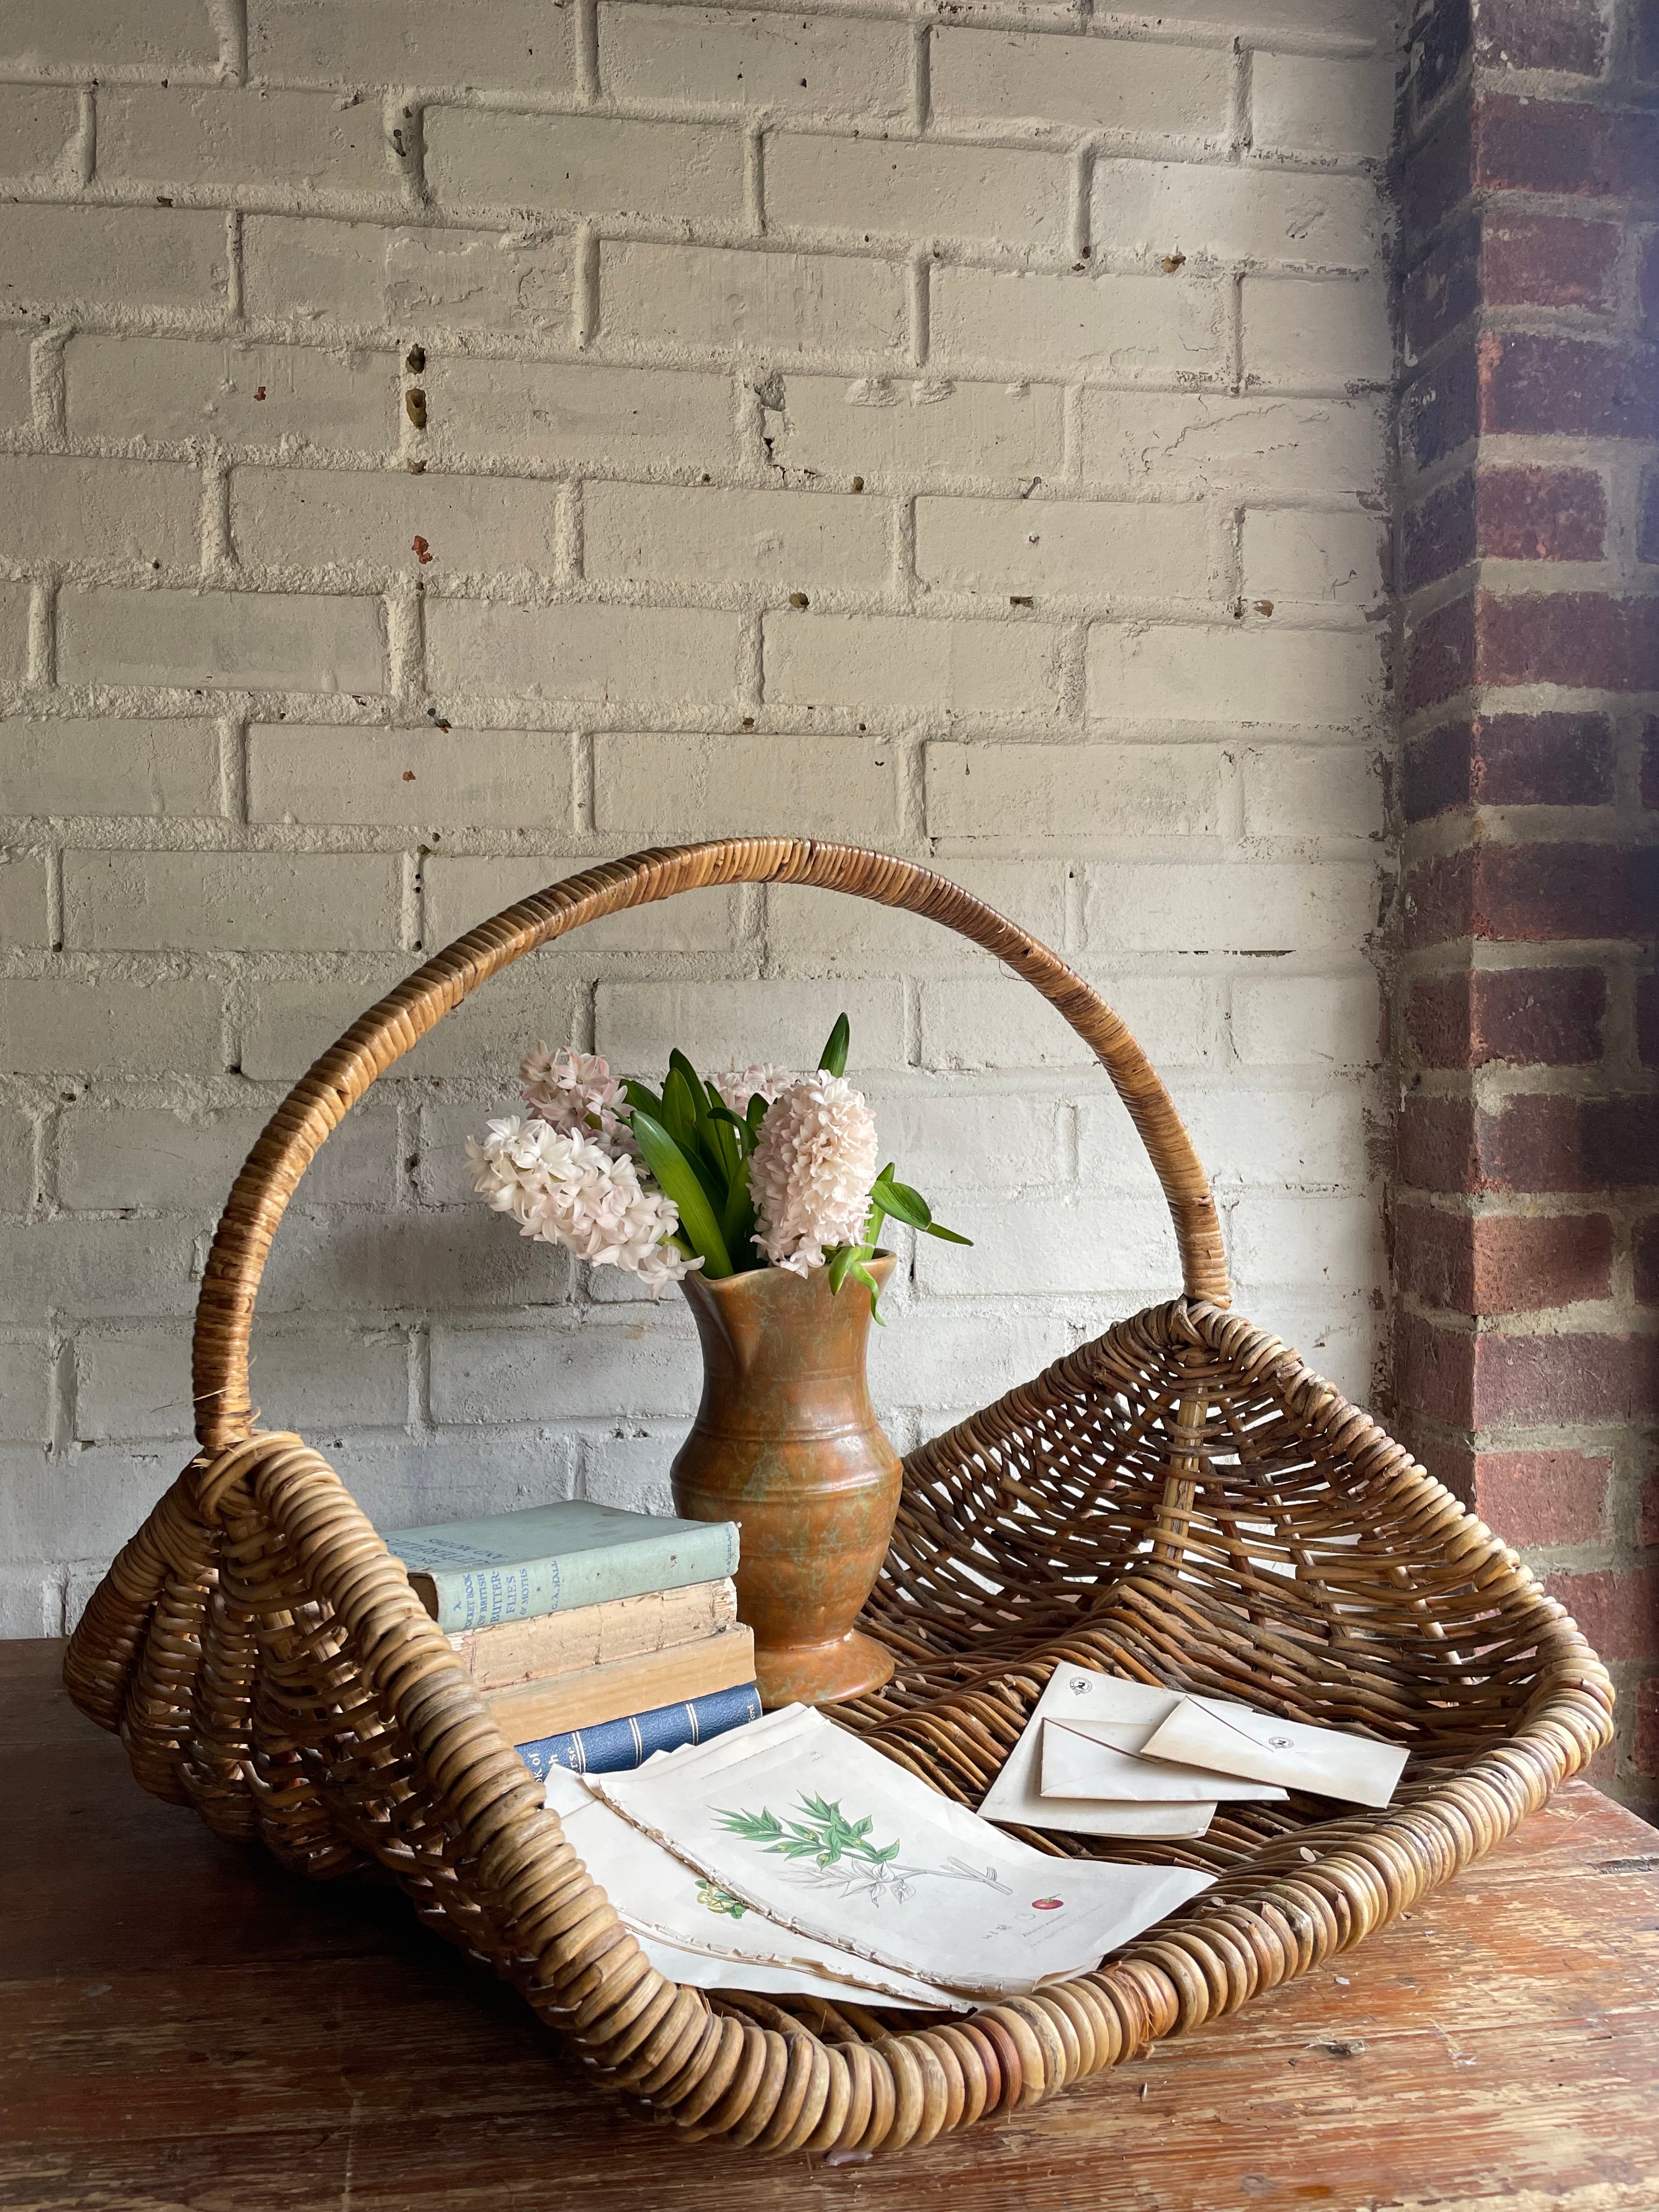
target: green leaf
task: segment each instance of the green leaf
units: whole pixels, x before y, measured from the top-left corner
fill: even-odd
[[[871,1295],[872,1317],[878,1326],[884,1326],[878,1310],[879,1285],[862,1260],[855,1259],[851,1272],[854,1278],[867,1287]]]
[[[692,1064],[683,1052],[675,1048],[670,1053],[670,1070],[678,1075],[684,1083],[691,1098],[694,1111],[708,1112],[713,1094],[708,1091]]]
[[[847,1014],[843,1012],[838,1018],[823,1051],[818,1065],[820,1070],[836,1077],[844,1076],[850,1041],[850,1026]]]
[[[872,1248],[868,1245],[847,1244],[835,1249],[827,1257],[828,1285],[832,1296],[839,1292],[854,1263],[872,1256]]]
[[[768,1103],[759,1092],[751,1095],[745,1112],[750,1132],[751,1147],[757,1139],[769,1107]]]
[[[887,1214],[918,1230],[925,1230],[932,1221],[931,1210],[919,1194],[905,1185],[878,1179],[872,1192],[872,1200]]]
[[[736,1269],[746,1267],[756,1227],[756,1214],[750,1192],[750,1162],[746,1158],[740,1159],[729,1187],[721,1222],[722,1232]]]
[[[672,1069],[663,1085],[661,1120],[663,1126],[677,1144],[684,1149],[695,1143],[696,1111],[690,1089],[678,1070]]]
[[[734,1132],[740,1147],[745,1156],[752,1148],[752,1133],[748,1121],[720,1101],[714,1101],[709,1107],[709,1120]]]
[[[960,1245],[971,1247],[974,1240],[935,1223],[930,1223],[924,1232],[936,1238]]]
[[[648,1114],[635,1108],[632,1126],[642,1155],[659,1186],[678,1207],[681,1224],[696,1252],[703,1258],[706,1273],[713,1279],[726,1276],[733,1271],[714,1208],[695,1168],[666,1128]]]
[[[660,1120],[662,1114],[662,1099],[647,1085],[633,1078],[624,1078],[623,1082],[625,1093],[630,1108],[642,1107]]]

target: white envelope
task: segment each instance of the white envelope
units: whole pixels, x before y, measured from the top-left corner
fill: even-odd
[[[813,1711],[789,1706],[704,1744],[657,1756],[635,1771],[586,1777],[588,1786],[720,1888],[803,1936],[823,1942],[969,1997],[1019,1995],[1093,1968],[1103,1956],[1211,1885],[1212,1877],[1194,1869],[1052,1857],[1005,1835]]]
[[[793,1931],[719,1889],[592,1792],[584,1778],[556,1764],[547,1779],[544,1802],[558,1814],[568,1837],[653,1965],[677,1981],[699,1987],[745,1989],[766,1994],[806,1994],[881,2007],[965,2011],[964,2001],[926,1982]]]
[[[1193,1805],[1203,1802],[1283,1800],[1285,1789],[1193,1766],[1182,1766],[1138,1755],[1155,1730],[1151,1723],[1075,1723],[1051,1719],[1044,1721],[1041,1754],[1041,1795],[1045,1804],[1056,1798]]]
[[[1042,1741],[1045,1723],[1052,1718],[1068,1724],[1083,1719],[1133,1726],[1150,1731],[1171,1714],[1182,1700],[1182,1693],[1062,1663],[1050,1677],[1023,1732],[980,1807],[981,1816],[994,1821],[1078,1833],[1130,1838],[1179,1839],[1203,1834],[1214,1814],[1214,1800],[1174,1804],[1120,1801],[1044,1797],[1041,1785]]]
[[[1182,1699],[1143,1746],[1144,1757],[1215,1767],[1225,1772],[1375,1807],[1388,1805],[1407,1759],[1407,1749],[1346,1731],[1288,1721],[1231,1702],[1193,1696]]]

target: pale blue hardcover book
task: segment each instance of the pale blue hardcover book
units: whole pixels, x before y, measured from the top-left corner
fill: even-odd
[[[388,1550],[403,1562],[422,1601],[443,1630],[451,1633],[733,1576],[738,1561],[738,1528],[734,1522],[708,1522],[636,1513],[583,1501],[562,1501],[486,1518],[384,1533]]]
[[[760,1717],[761,1706],[757,1686],[750,1683],[714,1692],[690,1701],[517,1745],[517,1753],[536,1778],[544,1779],[555,1763],[577,1772],[599,1773],[632,1771],[657,1752],[707,1741]]]

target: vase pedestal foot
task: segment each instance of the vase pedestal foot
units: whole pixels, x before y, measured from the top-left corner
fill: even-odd
[[[793,1703],[817,1705],[846,1700],[880,1687],[890,1679],[895,1669],[892,1654],[872,1639],[854,1630],[841,1638],[818,1644],[756,1650],[756,1674],[763,1706],[769,1711]]]

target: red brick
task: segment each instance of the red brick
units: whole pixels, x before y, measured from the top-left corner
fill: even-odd
[[[1612,1222],[1603,1215],[1461,1216],[1419,1206],[1401,1206],[1394,1223],[1397,1286],[1439,1310],[1472,1316],[1543,1310],[1611,1295]]]
[[[1473,1099],[1467,1097],[1450,1098],[1410,1096],[1402,1103],[1397,1127],[1397,1164],[1401,1183],[1406,1188],[1434,1192],[1470,1192],[1480,1187],[1480,1165]]]
[[[1651,335],[1659,336],[1659,232],[1650,236],[1641,255],[1638,276],[1638,300],[1642,325]]]
[[[1643,1066],[1659,1066],[1659,976],[1648,975],[1638,978],[1637,988],[1637,1018],[1638,1054]]]
[[[1486,331],[1479,342],[1479,428],[1494,434],[1553,434],[1651,440],[1659,435],[1659,349],[1528,332]]]
[[[1659,1094],[1625,1093],[1589,1099],[1583,1102],[1583,1156],[1587,1188],[1640,1189],[1659,1185]]]
[[[1485,969],[1421,980],[1413,986],[1407,1006],[1407,1031],[1419,1058],[1427,1066],[1474,1068],[1500,1061],[1518,1066],[1583,1066],[1599,1060],[1607,989],[1605,975],[1595,968]]]
[[[1402,278],[1401,288],[1401,321],[1407,362],[1415,362],[1472,315],[1480,305],[1483,283],[1482,227],[1480,218],[1472,216],[1433,245]]]
[[[1569,687],[1622,691],[1651,690],[1659,674],[1659,598],[1624,598],[1594,592],[1559,592],[1502,596],[1481,591],[1475,595],[1474,661],[1478,681],[1490,685],[1553,684]]]
[[[1611,1425],[1651,1419],[1659,1410],[1659,1337],[1552,1331],[1542,1334],[1504,1335],[1482,1333],[1474,1342],[1471,1428],[1490,1428],[1502,1424],[1528,1426]]]
[[[1472,561],[1478,550],[1475,501],[1475,481],[1473,472],[1468,472],[1441,486],[1405,515],[1403,535],[1403,582],[1408,592],[1449,574]]]
[[[1465,1431],[1473,1426],[1473,1386],[1474,1335],[1468,1331],[1438,1328],[1415,1314],[1403,1313],[1397,1316],[1395,1331],[1395,1395],[1399,1406]]]
[[[1479,65],[1541,70],[1592,76],[1601,72],[1607,52],[1607,30],[1602,11],[1594,0],[1474,0],[1474,52]]]
[[[1642,483],[1638,518],[1638,556],[1643,562],[1659,562],[1659,470],[1650,470],[1645,473]]]
[[[1527,561],[1595,561],[1602,558],[1607,515],[1605,490],[1600,476],[1591,471],[1569,468],[1513,467],[1482,469],[1476,478],[1477,551],[1483,556]]]
[[[1409,46],[1409,73],[1419,109],[1425,109],[1455,77],[1470,52],[1472,32],[1470,0],[1434,0],[1412,24]]]
[[[1403,389],[1401,399],[1401,439],[1415,468],[1422,470],[1469,444],[1480,427],[1481,372],[1476,346],[1462,343]]]
[[[1645,1778],[1659,1779],[1659,1674],[1644,1680],[1637,1687],[1635,1716],[1631,1753],[1632,1766]]]
[[[1615,223],[1565,216],[1525,216],[1502,209],[1488,212],[1481,227],[1480,289],[1486,305],[1584,308],[1610,312],[1616,307],[1617,265],[1622,243],[1622,232]]]
[[[1599,107],[1580,103],[1488,94],[1477,99],[1473,127],[1474,161],[1471,181],[1478,187],[1613,199],[1646,199],[1659,167],[1659,117],[1640,112]],[[1523,0],[1529,11],[1537,0]]]
[[[1643,808],[1647,811],[1659,810],[1659,716],[1648,716],[1644,723],[1640,777],[1640,799]]]
[[[1653,1469],[1644,1477],[1637,1503],[1636,1543],[1644,1548],[1659,1544],[1659,1469]]]
[[[1604,1533],[1611,1460],[1607,1455],[1563,1450],[1479,1452],[1474,1462],[1474,1510],[1503,1539],[1516,1547],[1594,1541]]]
[[[1558,1573],[1546,1577],[1545,1588],[1574,1619],[1601,1658],[1613,1662],[1659,1658],[1659,1566],[1644,1565],[1581,1573]]]
[[[1636,0],[1632,27],[1632,65],[1633,76],[1641,80],[1659,80],[1659,0]]]
[[[1601,714],[1479,714],[1428,733],[1407,752],[1402,777],[1402,804],[1407,821],[1419,823],[1449,807],[1468,805],[1592,805],[1610,803],[1613,795],[1613,753],[1610,725]]]
[[[1642,1304],[1659,1304],[1659,1216],[1650,1216],[1637,1224],[1634,1235],[1634,1270],[1636,1298]]]
[[[1594,939],[1645,939],[1653,931],[1655,901],[1644,852],[1591,843],[1499,844],[1490,842],[1433,858],[1413,870],[1406,879],[1405,937],[1411,950],[1468,937],[1510,943]]]
[[[1659,1096],[1640,1092],[1587,1100],[1551,1094],[1512,1095],[1498,1111],[1477,1110],[1469,1098],[1407,1097],[1397,1127],[1401,1186],[1419,1191],[1546,1194],[1647,1188],[1659,1181]]]
[[[1407,237],[1432,234],[1468,197],[1473,183],[1474,138],[1468,102],[1462,99],[1449,102],[1427,134],[1407,155],[1399,170],[1398,198],[1401,216]],[[1431,76],[1425,75],[1420,61],[1414,75],[1419,111],[1440,87]]]
[[[1406,642],[1407,668],[1403,704],[1407,714],[1447,701],[1471,687],[1476,679],[1477,650],[1475,595],[1468,591],[1430,612],[1409,629]]]

